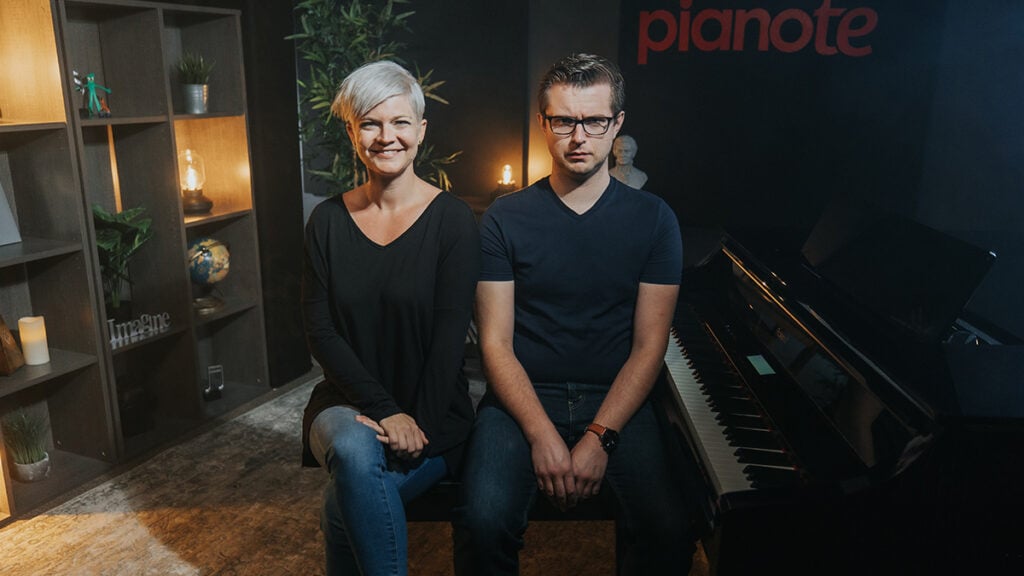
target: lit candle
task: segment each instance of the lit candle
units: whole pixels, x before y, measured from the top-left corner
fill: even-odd
[[[514,184],[514,181],[512,179],[512,169],[510,165],[507,164],[502,167],[502,179],[498,183],[505,186],[509,186]]]
[[[23,317],[19,319],[19,330],[23,354],[26,365],[39,365],[48,363],[50,361],[43,315],[34,317]]]

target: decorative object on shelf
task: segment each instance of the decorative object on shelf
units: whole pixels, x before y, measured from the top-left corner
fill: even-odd
[[[208,401],[221,398],[223,394],[224,386],[223,365],[208,365],[207,374],[207,381],[202,393],[203,398]]]
[[[633,160],[638,149],[635,139],[628,135],[620,135],[613,142],[612,152],[615,158],[615,165],[609,171],[610,175],[629,186],[638,189],[642,188],[648,179],[647,174],[633,165]]]
[[[218,240],[207,237],[202,237],[194,240],[189,246],[188,255],[191,280],[200,287],[202,293],[193,299],[193,308],[200,315],[210,314],[220,309],[224,304],[222,300],[213,294],[216,284],[225,279],[229,270],[230,253],[228,245]]]
[[[213,205],[213,201],[203,195],[203,186],[206,180],[205,163],[201,155],[191,149],[186,149],[178,155],[179,180],[182,191],[182,204],[184,213],[191,215],[209,213]]]
[[[129,261],[152,235],[152,219],[145,215],[146,209],[142,206],[124,210],[118,213],[109,213],[96,203],[92,205],[96,235],[96,240],[106,302],[108,306],[107,314],[112,317],[124,304],[123,292],[131,283],[128,267]]]
[[[304,145],[304,158],[314,178],[326,182],[328,186],[311,188],[314,194],[329,196],[357,186],[366,180],[365,170],[354,151],[343,122],[332,116],[331,104],[343,79],[361,65],[384,58],[401,61],[406,45],[400,38],[408,38],[412,31],[408,23],[414,11],[398,10],[394,0],[304,0],[295,3],[295,20],[301,30],[287,38],[296,42],[296,50],[309,72],[298,79],[301,121],[300,135]],[[424,144],[419,147],[415,160],[416,173],[443,190],[452,191],[452,185],[445,167],[456,162],[461,150],[445,155],[436,153],[432,145]],[[405,68],[415,71],[425,97],[443,104],[449,104],[437,91],[446,81],[431,79],[433,69],[421,75],[418,68],[412,63]]]
[[[44,412],[37,409],[18,408],[0,418],[0,427],[8,454],[11,460],[13,476],[23,482],[31,482],[41,480],[48,476],[50,469],[49,455],[46,450],[47,432],[47,419]]]
[[[169,312],[153,314],[142,314],[137,318],[121,322],[114,319],[108,319],[108,331],[110,339],[111,350],[115,350],[123,346],[151,338],[170,330],[171,320]]]
[[[200,54],[185,51],[178,65],[179,80],[183,88],[184,109],[187,114],[204,114],[208,112],[208,85],[210,74],[214,66],[215,62],[211,60],[207,60]]]
[[[22,240],[5,192],[2,183],[0,183],[0,246],[8,244],[18,243]]]
[[[44,316],[21,317],[18,322],[19,326],[19,334],[25,365],[40,365],[50,363],[50,358],[46,334]]]
[[[80,110],[81,114],[89,118],[100,117],[110,117],[111,113],[105,99],[98,98],[97,90],[103,90],[107,95],[111,94],[111,89],[96,83],[94,73],[87,73],[83,82],[78,72],[73,69],[73,81],[75,85],[75,91],[82,93],[85,97],[86,101],[86,107]]]
[[[8,376],[25,364],[24,358],[12,334],[6,324],[1,314],[0,316],[0,376]]]

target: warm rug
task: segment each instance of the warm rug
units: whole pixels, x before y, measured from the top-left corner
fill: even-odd
[[[280,388],[264,403],[209,430],[168,449],[52,509],[0,529],[0,573],[9,576],[64,575],[322,575],[322,538],[317,527],[321,494],[326,475],[320,470],[299,467],[301,412],[314,382],[309,381]],[[585,574],[589,576],[611,575],[614,571],[614,529],[608,522],[536,522],[528,529],[522,576]],[[446,576],[452,573],[450,529],[446,523],[409,523],[410,576]]]

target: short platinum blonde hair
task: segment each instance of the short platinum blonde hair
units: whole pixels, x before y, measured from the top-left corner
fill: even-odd
[[[415,78],[403,67],[391,61],[383,60],[363,65],[348,75],[342,83],[331,105],[331,112],[346,123],[362,118],[378,105],[389,98],[396,96],[407,96],[418,121],[424,117],[425,101],[422,89]]]

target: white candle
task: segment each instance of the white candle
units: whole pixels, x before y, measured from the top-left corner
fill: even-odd
[[[20,318],[18,323],[23,355],[27,365],[39,365],[48,363],[50,360],[46,336],[45,325],[43,316]]]

